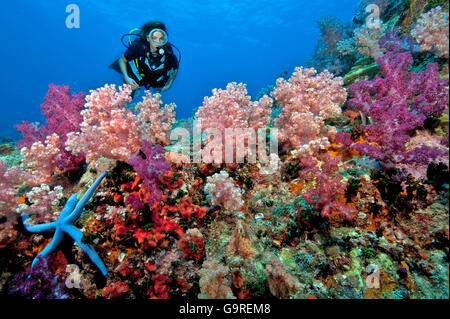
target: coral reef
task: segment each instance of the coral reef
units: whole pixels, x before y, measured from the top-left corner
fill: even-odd
[[[448,2],[440,0],[427,1],[363,0],[350,24],[329,17],[319,19],[320,38],[309,68],[296,67],[291,75],[285,71],[252,102],[244,84],[233,82],[206,97],[192,119],[175,120],[175,104],[162,104],[161,95],[147,91],[140,102],[131,106],[131,88],[106,85],[87,94],[70,94],[68,87],[51,85],[41,108],[47,124],[24,122],[16,127],[24,135],[21,141],[2,140],[0,147],[0,295],[17,298],[126,299],[196,299],[201,298],[244,299],[260,298],[301,299],[449,299],[449,231],[448,30]],[[177,154],[181,146],[168,139],[174,128],[199,134],[187,139],[189,149]],[[270,154],[252,161],[252,132],[265,142],[257,151]],[[378,8],[380,29],[369,29],[365,20]],[[40,232],[54,229],[53,238]],[[232,132],[233,146],[225,140]],[[232,151],[233,159],[228,159],[225,150]],[[198,156],[199,161],[190,161],[191,155]]]
[[[123,107],[126,103],[131,101],[131,88],[127,86],[120,87],[118,93],[114,85],[104,85],[106,86],[95,91],[91,90],[89,95],[86,96],[86,108],[81,113],[83,117],[83,121],[81,124],[81,132],[72,132],[67,134],[66,149],[76,154],[84,152],[88,163],[97,159],[101,156],[108,158],[125,161],[129,159],[139,148],[142,137],[142,134],[138,128],[140,123],[131,111]]]

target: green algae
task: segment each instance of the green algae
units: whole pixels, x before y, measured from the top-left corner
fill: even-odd
[[[356,65],[343,77],[344,81],[344,86],[347,86],[351,84],[356,83],[363,79],[364,80],[369,80],[373,78],[379,71],[379,65],[376,63],[372,63],[368,65]]]

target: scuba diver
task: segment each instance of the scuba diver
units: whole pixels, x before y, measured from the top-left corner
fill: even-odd
[[[133,98],[137,89],[143,86],[147,89],[153,88],[154,92],[163,92],[170,88],[177,74],[181,55],[178,49],[168,41],[168,33],[165,25],[159,21],[149,21],[139,29],[135,29],[122,36],[121,41],[128,48],[122,56],[109,66],[123,75],[125,82],[131,85],[133,92]],[[180,59],[177,59],[173,52],[172,46],[176,48],[180,55]],[[130,46],[127,46],[122,40],[128,35]],[[132,43],[130,36],[138,36]],[[136,30],[140,31],[137,33],[131,33]]]

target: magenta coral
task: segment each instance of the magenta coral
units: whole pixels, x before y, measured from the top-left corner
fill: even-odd
[[[414,41],[410,35],[406,35],[403,37],[401,37],[401,32],[399,28],[395,28],[388,31],[381,37],[379,41],[379,45],[387,52],[398,53],[402,52],[407,51],[413,52],[415,50],[415,46]]]
[[[170,170],[170,165],[167,161],[164,155],[164,151],[161,145],[157,145],[153,148],[148,140],[143,140],[140,150],[140,154],[128,160],[128,164],[132,165],[138,176],[143,179],[142,185],[148,195],[147,196],[146,201],[151,205],[160,200],[162,196],[162,194],[159,188],[159,178],[160,174],[167,174]],[[142,152],[143,156],[140,155]]]
[[[60,135],[64,135],[64,132],[78,131],[82,120],[82,117],[80,113],[84,106],[86,93],[82,92],[78,94],[70,94],[70,87],[65,85],[59,86],[52,84],[50,84],[44,103],[41,104],[42,113],[46,116],[46,121],[48,133],[56,132]]]
[[[421,51],[431,51],[441,57],[449,58],[449,22],[448,13],[442,11],[441,7],[439,6],[432,9],[428,12],[422,14],[417,22],[416,26],[412,29],[411,34],[417,41],[420,45]]]
[[[51,84],[44,101],[41,105],[42,112],[46,117],[47,129],[43,128],[44,134],[48,136],[54,133],[59,135],[61,145],[60,152],[55,160],[55,164],[61,171],[66,170],[73,170],[79,168],[85,159],[85,155],[82,153],[75,155],[65,149],[64,147],[67,140],[67,133],[80,131],[80,126],[83,119],[81,113],[85,103],[85,92],[70,95],[68,86],[56,86]]]
[[[124,107],[126,103],[131,101],[131,88],[127,85],[121,86],[117,92],[115,85],[106,85],[96,90],[91,90],[89,95],[86,98],[86,109],[81,112],[83,119],[81,126],[81,132],[74,132],[67,134],[66,149],[76,154],[83,152],[86,153],[86,160],[90,162],[102,156],[110,159],[126,161],[138,150],[141,143],[142,134],[139,127],[139,122],[136,116],[128,109]]]
[[[141,194],[138,192],[133,192],[126,196],[125,203],[126,205],[130,205],[132,209],[137,210],[143,209],[146,206],[141,198]]]
[[[376,61],[380,66],[383,77],[378,77],[371,81],[362,81],[349,87],[349,93],[353,96],[348,102],[348,107],[361,111],[370,117],[375,123],[362,127],[366,133],[365,142],[355,144],[351,147],[359,151],[361,155],[367,155],[381,162],[384,169],[392,168],[396,163],[410,164],[417,163],[426,164],[441,153],[424,145],[406,152],[405,147],[415,129],[422,126],[427,116],[440,117],[448,102],[448,79],[440,79],[437,65],[433,63],[427,64],[427,70],[416,73],[408,71],[412,63],[412,58],[409,52],[405,53],[388,53]],[[344,140],[342,135],[347,133],[340,133],[339,139]]]
[[[24,138],[17,143],[18,148],[26,147],[30,148],[33,143],[38,142],[44,143],[45,139],[52,134],[58,134],[60,142],[60,150],[55,159],[55,164],[60,171],[68,171],[78,169],[84,161],[85,157],[83,153],[75,155],[65,149],[65,145],[67,138],[66,134],[72,132],[79,132],[81,123],[83,119],[80,113],[84,106],[85,100],[85,92],[70,94],[70,86],[57,86],[50,83],[48,91],[41,106],[42,114],[46,116],[46,125],[39,126],[36,124],[31,124],[25,121],[21,124],[14,127],[21,132]]]
[[[282,78],[277,79],[277,85],[272,94],[276,100],[282,107],[279,117],[275,120],[275,124],[279,127],[279,138],[282,144],[294,147],[299,157],[311,155],[329,145],[328,134],[328,129],[325,127],[324,120],[338,115],[342,112],[340,106],[345,102],[347,94],[343,86],[343,80],[339,77],[335,78],[327,71],[317,74],[316,70],[312,68],[305,69],[298,66],[288,82]]]
[[[302,159],[301,164],[302,168],[299,173],[300,177],[307,182],[315,184],[309,187],[303,195],[306,203],[313,206],[314,210],[319,211],[322,218],[327,218],[331,217],[331,213],[334,211],[339,213],[341,218],[345,220],[352,220],[352,215],[355,211],[338,200],[339,197],[343,198],[347,185],[341,182],[342,177],[339,173],[339,163],[341,162],[339,157],[334,158],[328,153],[323,153],[318,156],[317,160],[311,157]]]
[[[19,149],[25,147],[30,147],[33,143],[38,141],[42,142],[46,139],[41,130],[41,128],[39,122],[36,122],[30,123],[27,121],[23,121],[22,124],[13,125],[18,131],[22,133],[23,139],[17,142],[17,146]]]
[[[420,149],[424,146],[426,147],[425,150],[428,151],[429,149],[436,150],[437,154],[437,158],[433,161],[445,163],[449,167],[448,149],[448,145],[447,147],[443,145],[444,137],[440,136],[434,135],[425,130],[423,131],[418,131],[414,137],[412,137],[405,147],[405,152],[409,152],[415,149]],[[415,163],[411,164],[399,164],[398,167],[403,168],[407,171],[405,172],[412,174],[416,179],[420,179],[427,180],[427,163],[432,162],[426,152],[424,155],[427,156],[421,161],[425,163],[424,165]]]

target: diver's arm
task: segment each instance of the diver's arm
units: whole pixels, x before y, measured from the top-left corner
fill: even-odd
[[[177,73],[178,70],[176,68],[173,73],[171,75],[168,82],[161,90],[161,92],[163,92],[169,89],[171,86],[173,82],[176,77]]]
[[[128,77],[127,72],[126,64],[127,62],[126,58],[123,56],[119,59],[119,63],[120,69],[125,79]]]
[[[125,57],[123,55],[119,60],[119,65],[122,73],[124,77],[125,82],[131,85],[132,89],[134,90],[138,88],[139,88],[139,86],[133,79],[129,77],[127,73],[127,69],[126,65],[127,61]]]

